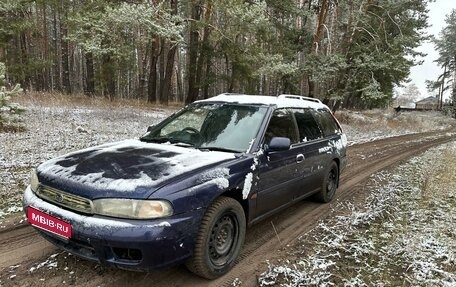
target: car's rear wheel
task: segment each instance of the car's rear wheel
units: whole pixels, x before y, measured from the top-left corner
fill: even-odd
[[[315,195],[315,197],[318,201],[326,203],[331,201],[334,197],[338,186],[339,180],[339,171],[337,163],[333,161],[329,167],[324,178],[320,192]]]
[[[192,272],[202,277],[209,279],[214,279],[228,272],[234,264],[236,259],[240,252],[245,236],[246,223],[244,211],[241,205],[236,200],[226,197],[220,197],[208,208],[202,220],[201,226],[195,242],[194,253],[193,257],[186,263],[187,268]]]

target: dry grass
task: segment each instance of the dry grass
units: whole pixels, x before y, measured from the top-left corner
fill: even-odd
[[[420,112],[406,112],[396,113],[393,109],[387,110],[379,110],[356,111],[341,110],[336,113],[336,116],[341,123],[346,125],[362,127],[370,126],[368,128],[381,129],[399,129],[418,130],[429,129],[437,127],[448,126],[456,123],[454,119],[448,117],[441,113],[436,111]]]
[[[0,123],[0,133],[15,133],[22,132],[26,131],[26,128],[24,126],[15,124],[4,124]]]
[[[181,108],[184,104],[175,102],[170,102],[168,106],[157,104],[148,103],[145,99],[126,99],[122,98],[111,100],[105,97],[99,96],[92,96],[92,97],[80,94],[74,94],[70,95],[59,93],[52,93],[48,92],[44,93],[40,92],[28,92],[30,93],[25,93],[15,98],[15,101],[23,105],[34,105],[45,106],[64,107],[73,108],[96,107],[109,109],[112,108],[130,108],[148,110],[161,109],[159,108],[177,109]]]
[[[337,111],[336,116],[341,123],[344,130],[348,138],[349,144],[359,143],[387,137],[396,136],[407,134],[440,130],[446,130],[456,126],[456,119],[450,117],[436,111],[418,112],[405,112],[397,113],[392,109],[388,110],[351,111],[345,110]]]
[[[97,96],[90,97],[82,94],[73,94],[71,95],[59,93],[28,92],[13,98],[15,102],[21,106],[32,107],[59,107],[67,109],[86,108],[96,108],[107,111],[115,109],[126,109],[146,111],[152,111],[164,109],[174,111],[183,107],[183,103],[172,102],[167,106],[149,103],[145,100],[133,99],[122,99],[122,98],[111,100],[105,97]],[[27,129],[22,122],[20,113],[17,115],[13,114],[11,115],[7,115],[0,119],[0,133],[17,133],[26,131]]]

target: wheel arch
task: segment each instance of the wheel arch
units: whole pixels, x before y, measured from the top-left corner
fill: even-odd
[[[239,203],[242,207],[243,208],[246,220],[246,224],[248,222],[249,214],[249,206],[248,199],[243,199],[243,197],[242,190],[241,190],[238,188],[231,188],[233,189],[229,189],[219,195],[219,197],[222,196],[228,197],[233,199],[239,202]]]

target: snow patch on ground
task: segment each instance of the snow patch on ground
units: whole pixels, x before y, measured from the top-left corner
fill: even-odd
[[[22,208],[23,207],[15,205],[17,206],[13,206],[3,209],[5,210],[0,210],[0,218],[2,218],[7,215],[9,214],[18,212],[22,210]]]
[[[56,258],[60,253],[55,253],[48,257],[48,259],[43,262],[36,264],[29,269],[29,272],[32,273],[39,269],[44,267],[50,270],[51,269],[56,268],[58,267],[57,258]]]

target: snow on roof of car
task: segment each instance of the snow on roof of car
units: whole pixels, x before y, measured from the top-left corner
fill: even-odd
[[[229,103],[250,104],[260,104],[264,105],[277,106],[278,108],[293,107],[310,108],[319,109],[323,108],[330,109],[325,105],[318,99],[294,95],[283,94],[276,97],[272,96],[253,95],[237,94],[220,94],[220,95],[203,100],[197,101],[198,102],[225,102]]]

